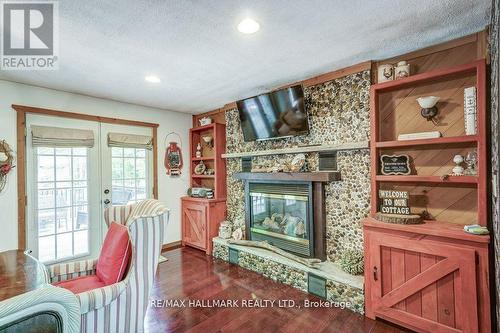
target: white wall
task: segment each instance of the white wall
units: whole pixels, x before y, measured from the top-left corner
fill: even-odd
[[[188,172],[188,164],[183,169],[183,175],[179,178],[171,178],[166,175],[163,165],[164,148],[163,143],[167,133],[175,131],[181,135],[183,144],[183,155],[186,161],[189,155],[188,148],[188,131],[192,123],[191,115],[187,114],[140,106],[81,95],[26,85],[0,80],[0,140],[6,140],[13,150],[17,152],[16,141],[16,112],[11,108],[11,104],[17,104],[31,106],[103,116],[157,123],[160,125],[158,129],[158,172],[159,200],[165,202],[171,210],[170,221],[167,227],[164,243],[168,243],[180,240],[181,236],[180,209],[180,197],[185,194],[189,185]],[[15,170],[9,174],[6,187],[0,194],[0,251],[17,248],[18,231],[17,212],[17,171]]]

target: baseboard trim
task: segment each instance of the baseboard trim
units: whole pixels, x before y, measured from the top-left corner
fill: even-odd
[[[162,252],[173,250],[178,248],[182,247],[182,242],[180,241],[177,241],[169,243],[163,245],[162,248]]]

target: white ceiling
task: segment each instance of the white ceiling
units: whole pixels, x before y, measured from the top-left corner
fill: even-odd
[[[481,30],[488,24],[490,0],[271,0],[240,1],[236,0],[151,0],[147,1],[127,0],[64,0],[59,2],[60,20],[60,69],[56,71],[0,71],[0,79],[9,80],[132,103],[191,113],[198,113],[220,107],[229,102],[261,93],[282,85],[371,59],[382,59],[469,34]],[[254,35],[243,35],[236,30],[237,23],[248,15],[260,22],[261,30]],[[156,74],[163,81],[156,85],[143,81],[146,74]]]

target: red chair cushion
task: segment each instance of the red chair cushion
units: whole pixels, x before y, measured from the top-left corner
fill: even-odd
[[[109,285],[121,281],[125,273],[131,254],[131,245],[127,227],[117,223],[112,222],[107,232],[96,267],[96,274],[99,279],[107,285]]]
[[[94,275],[86,276],[71,279],[66,281],[62,281],[53,283],[54,286],[61,287],[69,290],[75,294],[102,287],[104,287],[106,284],[102,281],[98,277]]]

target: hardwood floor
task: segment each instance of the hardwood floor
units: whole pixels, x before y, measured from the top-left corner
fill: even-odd
[[[367,333],[406,332],[382,322],[374,321],[350,311],[336,308],[311,308],[277,307],[278,300],[292,300],[299,304],[303,304],[304,300],[319,301],[320,299],[291,287],[273,281],[253,272],[205,255],[204,252],[189,248],[181,248],[163,253],[169,260],[159,265],[155,283],[151,297],[156,306],[150,303],[145,322],[145,332],[198,332],[203,333],[218,332],[222,333],[233,332],[261,333],[274,332],[284,333],[301,332],[313,333],[318,332],[352,333],[361,332]],[[234,300],[238,302],[239,307],[188,307],[188,301],[202,300],[206,302],[216,300]],[[256,299],[267,300],[276,300],[273,307],[264,307],[242,308],[243,301]],[[186,307],[167,307],[162,301],[186,300]]]

